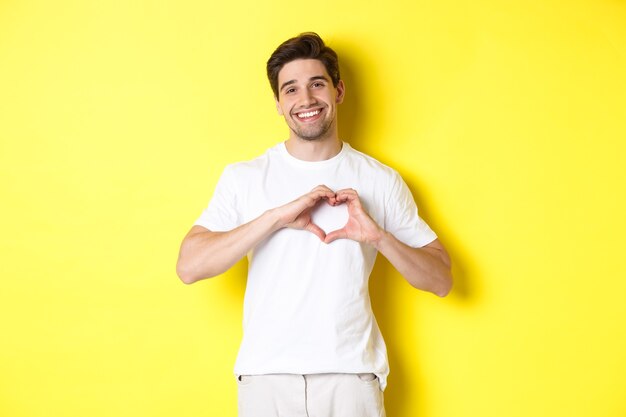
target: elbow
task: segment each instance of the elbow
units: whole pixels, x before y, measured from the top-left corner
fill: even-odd
[[[188,285],[193,283],[197,281],[193,275],[186,270],[177,265],[176,271],[179,278],[184,284]]]
[[[445,277],[444,277],[440,280],[440,284],[437,289],[432,292],[437,296],[442,298],[447,296],[451,291],[453,286],[453,282],[452,275],[448,270],[448,272]]]
[[[201,279],[201,277],[198,277],[196,273],[194,273],[193,269],[184,263],[179,260],[176,266],[176,272],[179,278],[184,284],[189,285]]]
[[[204,279],[214,277],[225,271],[218,271],[213,269],[200,271],[198,268],[185,262],[182,262],[179,260],[176,266],[176,272],[178,276],[183,283],[187,285],[191,284]]]
[[[452,286],[450,285],[446,287],[443,287],[433,292],[436,295],[441,298],[444,298],[451,292]]]

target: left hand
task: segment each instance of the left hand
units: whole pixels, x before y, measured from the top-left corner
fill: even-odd
[[[345,226],[326,235],[324,242],[329,243],[338,239],[350,239],[358,242],[370,244],[375,246],[384,234],[384,230],[379,227],[377,223],[373,220],[363,208],[357,192],[352,189],[344,189],[336,192],[335,200],[331,205],[347,204],[349,218]]]

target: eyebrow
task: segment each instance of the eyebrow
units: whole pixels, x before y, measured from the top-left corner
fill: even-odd
[[[309,82],[316,80],[323,80],[329,82],[329,80],[326,76],[320,75],[316,76],[314,76],[309,79]],[[297,80],[293,79],[288,81],[287,81],[281,85],[279,91],[282,91],[284,88],[297,82]]]

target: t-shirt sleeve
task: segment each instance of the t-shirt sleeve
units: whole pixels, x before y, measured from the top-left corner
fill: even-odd
[[[399,240],[411,247],[422,247],[435,240],[438,236],[418,214],[418,209],[414,199],[407,185],[397,172],[394,171],[394,175],[390,187],[390,193],[387,199],[385,214],[385,230],[391,233]]]
[[[238,197],[236,184],[232,166],[227,166],[224,170],[217,184],[213,195],[207,207],[193,225],[200,225],[212,231],[220,232],[229,231],[237,227],[241,224],[241,216],[238,209]]]

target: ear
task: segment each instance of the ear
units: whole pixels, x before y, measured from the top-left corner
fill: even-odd
[[[275,95],[274,98],[276,109],[279,115],[282,116],[284,115],[278,99]]]
[[[344,80],[339,80],[339,81],[336,88],[337,95],[335,100],[337,104],[338,104],[342,103],[345,96],[345,85],[343,81]]]

